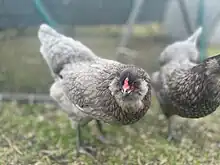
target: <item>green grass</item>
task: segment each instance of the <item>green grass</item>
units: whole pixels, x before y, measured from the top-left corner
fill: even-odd
[[[97,159],[104,165],[120,165],[124,164],[133,165],[192,165],[216,165],[220,163],[220,159],[219,144],[220,140],[219,119],[220,113],[216,112],[209,116],[198,120],[191,120],[186,124],[187,120],[181,119],[176,120],[176,128],[180,127],[184,135],[182,143],[166,142],[166,136],[167,134],[166,129],[167,123],[163,116],[158,109],[157,103],[153,102],[152,107],[143,119],[134,125],[121,127],[106,125],[104,127],[107,132],[109,137],[114,141],[115,145],[104,145],[95,140],[95,132],[94,123],[91,122],[88,126],[84,128],[84,138],[90,143],[94,144],[97,148],[98,154]],[[22,106],[7,103],[2,105],[0,113],[0,164],[3,165],[13,164],[20,165],[36,164],[41,165],[61,164],[84,165],[94,164],[91,159],[85,156],[75,158],[75,132],[71,127],[69,120],[64,113],[50,106],[34,105],[28,105]]]

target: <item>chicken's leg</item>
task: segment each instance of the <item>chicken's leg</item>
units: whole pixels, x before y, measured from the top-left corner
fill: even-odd
[[[168,119],[168,135],[167,140],[170,141],[174,139],[174,137],[172,131],[172,120],[170,116]]]
[[[106,138],[105,134],[106,134],[103,129],[102,124],[99,120],[96,120],[96,125],[100,135],[98,136],[98,140],[105,144],[111,144],[111,142]]]
[[[94,148],[90,146],[85,146],[82,141],[81,136],[81,128],[80,124],[77,124],[76,131],[76,139],[77,137],[76,142],[76,154],[77,158],[80,154],[85,154],[89,156],[90,157],[95,160],[96,152]]]
[[[175,134],[174,134],[172,126],[173,118],[173,116],[170,116],[168,119],[168,135],[167,139],[169,142],[172,141],[181,141],[181,139]]]

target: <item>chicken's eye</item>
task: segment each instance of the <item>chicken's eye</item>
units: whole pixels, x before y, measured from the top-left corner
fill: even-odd
[[[135,82],[131,85],[134,86],[136,88],[141,84],[139,82]]]
[[[133,84],[131,87],[131,90],[135,90],[136,88]]]

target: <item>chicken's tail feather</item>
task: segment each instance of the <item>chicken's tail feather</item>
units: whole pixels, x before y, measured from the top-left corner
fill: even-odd
[[[193,43],[195,45],[196,45],[201,34],[202,34],[203,29],[200,25],[200,27],[198,27],[194,33],[187,39],[187,41]]]
[[[91,50],[80,42],[73,39],[65,36],[59,33],[49,26],[45,24],[42,24],[39,29],[38,33],[38,37],[40,41],[41,44],[40,51],[42,55],[46,61],[50,69],[53,74],[58,75],[63,68],[65,64],[79,62],[85,61],[91,60],[89,61],[96,59],[97,57]]]
[[[207,71],[205,72],[209,74],[216,73],[220,73],[220,54],[218,54],[218,55],[210,57],[204,60],[203,62],[196,66],[192,68],[195,71]]]

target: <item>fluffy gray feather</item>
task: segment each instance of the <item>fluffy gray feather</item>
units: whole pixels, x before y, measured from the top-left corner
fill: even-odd
[[[80,42],[68,37],[62,35],[56,32],[56,31],[45,24],[41,24],[38,34],[38,37],[41,43],[40,51],[47,63],[52,73],[52,74],[56,74],[60,73],[60,72],[66,64],[68,64],[85,61],[92,61],[97,59],[98,58],[90,49],[85,46]]]

